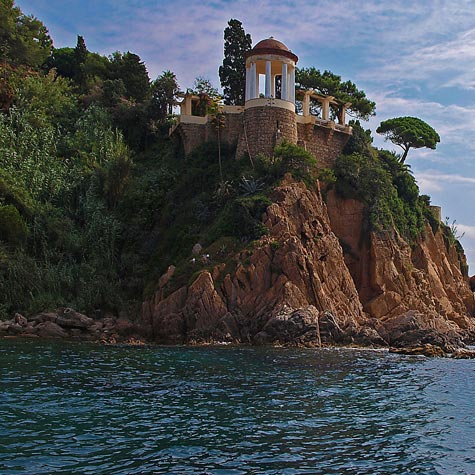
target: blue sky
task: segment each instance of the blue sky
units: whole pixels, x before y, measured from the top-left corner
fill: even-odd
[[[139,55],[146,64],[152,80],[168,68],[175,72],[182,88],[190,87],[197,75],[206,76],[219,86],[217,71],[223,56],[223,31],[230,18],[238,18],[255,42],[272,35],[286,44],[299,58],[299,67],[314,66],[319,69],[328,69],[356,83],[377,105],[377,115],[364,127],[373,129],[376,146],[394,149],[392,143],[385,143],[374,131],[381,121],[394,117],[407,115],[420,117],[434,127],[442,138],[436,150],[411,150],[407,159],[423,193],[430,194],[433,203],[442,206],[442,216],[456,222],[469,261],[471,274],[475,273],[475,215],[471,208],[475,201],[475,12],[472,0],[394,0],[390,2],[386,0],[313,0],[309,1],[231,0],[198,1],[190,0],[66,0],[19,0],[15,3],[26,13],[36,15],[49,29],[56,47],[75,46],[77,34],[84,36],[89,50],[108,55],[115,51],[131,51]]]

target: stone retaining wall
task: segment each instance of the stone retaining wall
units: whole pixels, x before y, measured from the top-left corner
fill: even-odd
[[[293,143],[297,143],[297,127],[296,116],[294,112],[281,108],[269,106],[253,107],[245,110],[243,124],[243,133],[239,139],[236,157],[241,158],[244,153],[249,152],[252,158],[261,153],[270,156],[273,154],[274,149],[283,139]]]
[[[209,121],[205,124],[196,124],[183,122],[178,124],[173,134],[179,134],[180,139],[183,144],[185,155],[188,155],[199,146],[206,142],[218,140],[218,133],[216,125]],[[224,114],[224,124],[220,130],[220,137],[221,143],[232,147],[237,145],[239,138],[242,133],[242,128],[243,114]]]
[[[260,154],[272,156],[275,146],[284,140],[300,145],[313,154],[317,159],[320,167],[332,167],[336,158],[340,155],[351,135],[343,131],[327,126],[297,123],[296,114],[289,110],[282,108],[269,106],[247,108],[242,114],[224,114],[224,125],[220,130],[221,143],[230,146],[237,146],[236,158],[240,159],[247,152],[253,158]],[[211,122],[204,124],[180,123],[174,133],[178,133],[184,147],[185,155],[189,154],[200,145],[208,141],[217,141],[217,127]]]
[[[328,127],[311,124],[298,124],[298,144],[302,146],[317,158],[319,167],[327,167],[332,168],[337,157],[341,154],[344,147],[348,141],[351,135],[347,133]]]

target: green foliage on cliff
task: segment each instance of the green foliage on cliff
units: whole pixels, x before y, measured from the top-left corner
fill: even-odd
[[[127,295],[123,293],[119,251],[123,245],[123,223],[117,209],[125,193],[132,169],[132,152],[126,143],[115,119],[116,110],[109,104],[104,108],[105,82],[113,74],[112,60],[88,52],[83,39],[78,37],[78,46],[55,51],[46,29],[39,20],[25,15],[10,0],[1,4],[0,21],[2,56],[0,87],[0,218],[0,317],[10,315],[15,311],[31,312],[67,304],[87,311],[123,308]],[[122,96],[117,99],[132,108],[137,105],[127,101],[125,88]],[[124,75],[128,68],[123,66],[116,75]],[[131,63],[141,63],[135,57]],[[148,91],[148,79],[143,88]]]
[[[7,244],[22,244],[25,240],[28,234],[28,229],[23,219],[18,210],[14,205],[6,205],[0,206],[0,240]]]
[[[342,155],[336,160],[334,172],[336,177],[336,190],[342,197],[359,199],[366,204],[367,222],[369,229],[376,231],[390,231],[397,228],[398,232],[411,241],[415,239],[423,230],[426,220],[431,220],[431,225],[435,225],[433,216],[429,208],[430,203],[427,198],[419,196],[419,189],[409,167],[400,162],[398,156],[391,152],[384,150],[377,150],[372,147],[370,134],[362,129],[358,122],[353,127],[354,132]]]
[[[310,182],[312,179],[312,173],[314,172],[317,161],[314,156],[303,148],[291,143],[285,141],[277,146],[274,153],[274,158],[279,164],[279,168],[280,176],[289,171],[296,179]]]
[[[0,235],[3,251],[0,264],[0,309],[7,313],[14,310],[29,311],[66,304],[85,309],[104,308],[117,308],[121,301],[120,280],[117,265],[117,255],[120,238],[121,224],[112,211],[123,193],[130,161],[130,154],[120,134],[112,129],[104,114],[92,109],[84,112],[72,130],[60,130],[49,123],[32,121],[29,112],[12,109],[9,114],[0,116],[0,218],[1,224]]]

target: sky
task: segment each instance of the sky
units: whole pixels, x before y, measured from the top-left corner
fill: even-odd
[[[240,20],[255,44],[262,39],[272,36],[286,44],[299,58],[298,66],[329,70],[347,80],[353,81],[376,105],[376,116],[362,126],[373,130],[374,146],[401,151],[374,132],[381,121],[398,116],[413,116],[421,118],[437,130],[442,140],[436,150],[424,149],[411,150],[406,161],[410,166],[422,193],[430,195],[432,204],[442,206],[442,217],[455,225],[468,258],[470,275],[475,273],[475,214],[471,208],[475,201],[475,9],[472,0],[359,0],[242,0],[100,0],[16,0],[16,4],[24,13],[36,16],[48,27],[56,47],[75,46],[78,34],[84,36],[88,50],[108,55],[116,51],[130,51],[138,54],[145,63],[152,80],[168,69],[175,73],[182,89],[192,86],[194,78],[204,75],[219,87],[218,70],[223,58],[223,31],[231,17]]]

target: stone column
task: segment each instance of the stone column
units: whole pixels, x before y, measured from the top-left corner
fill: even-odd
[[[284,64],[283,62],[282,67],[281,96],[282,101],[283,100],[288,100],[288,87],[287,89],[288,81],[288,66],[285,62]]]
[[[346,121],[346,111],[349,107],[352,104],[350,103],[345,103],[341,108],[339,112],[338,120],[341,125],[345,125]]]
[[[303,99],[303,104],[302,102],[303,108],[303,116],[309,116],[310,114],[310,95],[306,93],[305,92]]]
[[[255,71],[255,78],[256,76],[255,89],[254,98],[259,98],[260,94],[260,76],[258,72],[257,71],[257,66],[256,64]]]
[[[250,98],[250,77],[251,79],[250,72],[250,67],[246,67],[246,80],[245,97],[245,101],[249,100]]]
[[[249,99],[253,99],[255,98],[256,86],[256,65],[255,63],[251,63],[250,68],[250,88]]]
[[[192,96],[190,95],[186,95],[184,100],[185,102],[185,106],[184,111],[185,109],[185,115],[191,116],[192,114]]]
[[[291,102],[295,104],[295,67],[292,67],[290,73],[289,87],[290,89],[290,98]]]
[[[330,100],[333,98],[327,97],[326,98],[321,100],[322,108],[322,119],[325,120],[329,120],[329,114],[330,104]]]
[[[276,85],[276,74],[272,75],[272,79],[271,94],[271,95],[274,99],[276,96],[275,83]]]
[[[267,60],[266,63],[265,87],[265,97],[268,98],[271,96],[271,84],[272,80],[271,69],[271,61]]]

